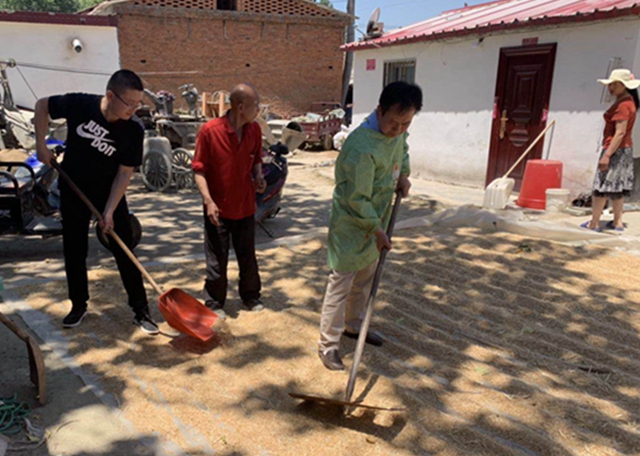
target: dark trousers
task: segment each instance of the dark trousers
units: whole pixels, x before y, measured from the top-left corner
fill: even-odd
[[[232,220],[220,218],[220,226],[217,227],[211,223],[205,212],[204,216],[205,222],[205,240],[206,276],[204,290],[205,301],[213,301],[220,306],[224,305],[226,298],[228,281],[227,271],[230,241],[236,254],[239,268],[239,293],[242,300],[246,301],[259,298],[261,286],[255,250],[255,223],[254,216],[247,217],[239,220]]]
[[[88,252],[88,233],[92,214],[89,209],[75,194],[71,189],[61,183],[61,211],[63,223],[63,247],[69,296],[74,307],[85,307],[89,298],[86,260]],[[123,284],[128,295],[128,304],[136,314],[148,308],[147,298],[140,272],[122,249],[113,241],[111,247]],[[127,246],[132,246],[133,235],[129,221],[129,215],[126,200],[123,196],[114,213],[114,230]],[[83,192],[102,214],[109,195],[97,193],[89,188],[82,188]]]

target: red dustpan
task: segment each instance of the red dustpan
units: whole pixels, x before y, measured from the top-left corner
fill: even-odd
[[[217,314],[212,311],[200,303],[199,301],[180,289],[173,288],[161,295],[158,302],[159,309],[169,325],[173,328],[183,333],[197,338],[203,341],[209,340],[215,333],[212,327],[218,318]]]

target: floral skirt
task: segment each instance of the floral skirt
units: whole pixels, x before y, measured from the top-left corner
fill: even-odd
[[[608,169],[605,171],[596,170],[593,186],[593,192],[596,197],[604,197],[619,198],[625,196],[629,196],[633,188],[634,176],[633,148],[619,148],[611,157]],[[604,154],[607,149],[603,149],[600,155],[600,159]]]

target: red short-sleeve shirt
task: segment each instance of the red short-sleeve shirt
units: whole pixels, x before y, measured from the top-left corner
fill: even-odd
[[[251,174],[253,166],[261,163],[262,139],[260,126],[255,122],[247,124],[243,127],[243,136],[240,143],[227,115],[211,120],[202,127],[197,137],[195,154],[192,164],[192,168],[195,172],[202,173],[205,177],[211,197],[219,209],[219,217],[236,220],[253,215],[255,211],[255,189]]]
[[[636,117],[636,107],[632,97],[626,97],[615,102],[604,114],[605,124],[603,136],[603,148],[608,148],[612,140],[615,133],[615,122],[627,120],[628,121],[625,135],[620,146],[622,148],[632,147],[632,140],[631,136]]]

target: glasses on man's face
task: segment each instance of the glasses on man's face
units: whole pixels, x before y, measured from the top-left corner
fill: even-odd
[[[114,91],[114,95],[129,109],[131,110],[135,110],[139,109],[143,105],[142,101],[138,102],[137,103],[133,105],[127,102],[123,99]]]

